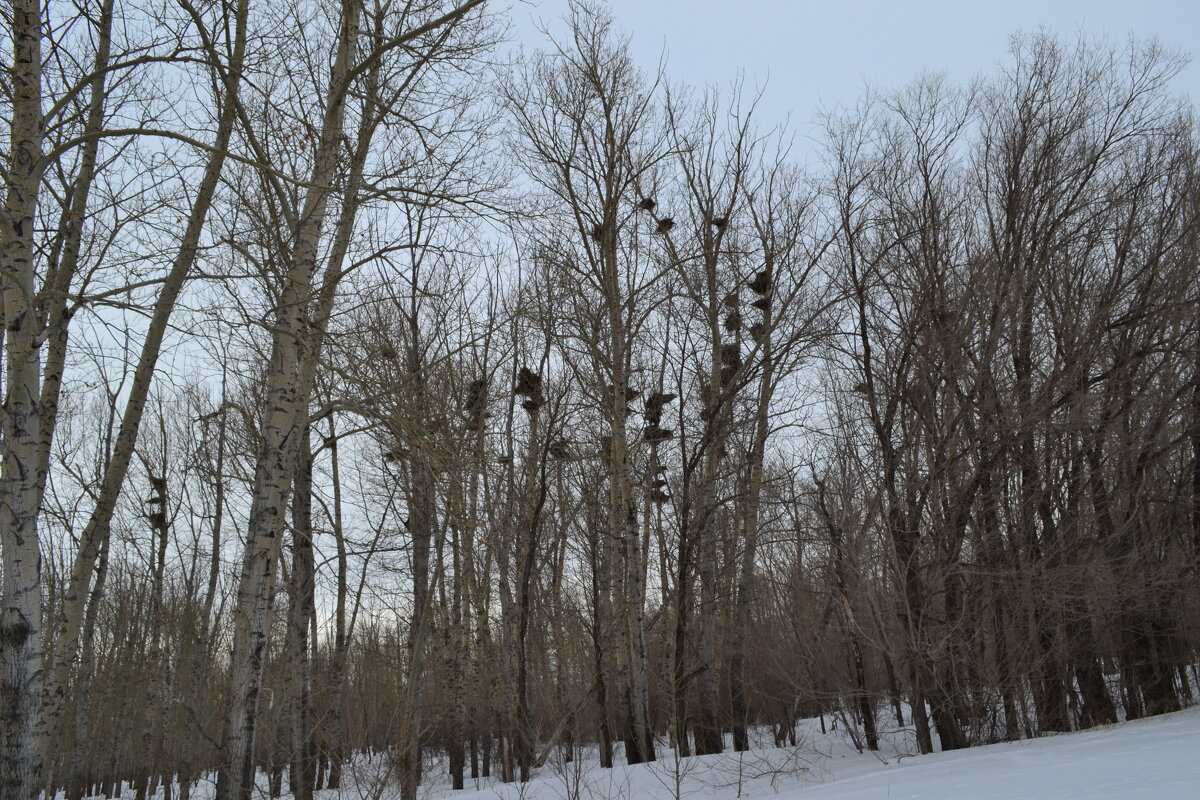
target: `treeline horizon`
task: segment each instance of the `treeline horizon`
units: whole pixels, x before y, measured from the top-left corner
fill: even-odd
[[[749,749],[758,736],[795,748],[798,719],[821,715],[865,751],[903,728],[920,754],[1079,729],[1183,709],[1196,700],[1200,637],[1200,148],[1194,105],[1171,88],[1188,59],[1151,42],[1019,34],[994,72],[963,84],[933,73],[818,116],[802,163],[794,132],[757,123],[758,96],[741,85],[700,90],[643,70],[605,6],[577,1],[534,53],[504,51],[506,10],[480,0],[337,1],[282,10],[246,0],[93,0],[76,4],[14,0],[4,11],[2,271],[4,376],[1,418],[0,800],[136,794],[184,800],[215,772],[215,800],[248,800],[261,773],[272,797],[344,787],[357,754],[384,759],[385,792],[415,800],[423,780],[527,780],[550,761],[597,757],[602,767]]]

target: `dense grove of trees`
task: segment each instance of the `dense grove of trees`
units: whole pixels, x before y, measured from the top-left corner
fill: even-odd
[[[1194,700],[1200,635],[1200,144],[1193,107],[1170,89],[1184,59],[1151,44],[1018,36],[997,71],[965,86],[934,74],[821,117],[814,152],[802,164],[792,134],[756,124],[756,98],[741,88],[699,91],[642,71],[604,8],[577,2],[540,51],[502,59],[504,17],[483,0],[338,0],[284,7],[245,0],[13,0],[4,7],[2,309],[0,800],[31,800],[43,792],[187,796],[215,773],[217,800],[247,799],[261,769],[273,795],[337,788],[363,758],[383,759],[392,790],[411,800],[430,769],[523,782],[549,759],[597,752],[601,765],[749,748],[755,728],[793,746],[800,716],[832,716],[862,748],[876,749],[882,731],[909,728],[921,753],[1081,728],[1178,709]]]

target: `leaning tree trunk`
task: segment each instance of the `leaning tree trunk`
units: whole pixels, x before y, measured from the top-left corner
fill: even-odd
[[[245,51],[248,0],[238,0],[234,15],[235,27],[229,64],[225,69],[226,80],[213,148],[198,187],[177,253],[154,306],[111,457],[106,465],[99,493],[77,549],[55,626],[56,656],[46,695],[46,714],[52,719],[59,715],[80,638],[89,582],[100,552],[109,536],[112,518],[129,468],[164,337],[178,297],[198,255],[201,236],[219,182],[236,117],[238,83]]]
[[[75,721],[73,734],[73,762],[68,790],[70,799],[77,800],[87,794],[88,777],[87,770],[89,765],[87,760],[89,740],[88,713],[90,706],[89,699],[95,664],[95,625],[100,603],[104,595],[108,564],[109,544],[106,540],[101,551],[96,570],[97,574],[87,609],[83,640],[81,649],[79,670],[74,687],[75,705],[74,713]]]
[[[300,220],[293,239],[291,264],[275,311],[270,356],[265,382],[263,419],[257,456],[246,545],[234,619],[234,646],[230,665],[228,705],[216,793],[217,800],[248,800],[254,785],[254,740],[263,658],[267,644],[269,615],[283,530],[282,510],[286,507],[295,472],[299,441],[308,424],[309,399],[324,316],[313,326],[308,318],[321,234],[338,164],[345,110],[345,90],[351,71],[358,34],[359,3],[351,0],[344,5],[335,58],[329,80],[328,103]]]

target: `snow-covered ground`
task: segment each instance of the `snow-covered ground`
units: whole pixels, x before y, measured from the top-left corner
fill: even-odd
[[[528,785],[501,785],[488,781],[456,793],[439,781],[423,790],[424,797],[487,800],[568,800],[698,798],[780,798],[784,800],[843,800],[877,798],[935,800],[963,798],[982,800],[1058,798],[1200,800],[1200,707],[1182,712],[1088,731],[924,756],[910,756],[911,742],[904,732],[888,735],[879,755],[857,752],[841,730],[822,735],[814,719],[802,723],[802,739],[797,748],[761,748],[741,758],[734,754],[676,760],[668,750],[656,764],[601,770],[590,764],[547,764]]]
[[[492,779],[468,781],[465,791],[453,791],[439,765],[430,766],[419,796],[428,800],[695,800],[779,798],[783,800],[870,800],[877,797],[898,800],[1037,800],[1084,798],[1088,800],[1200,800],[1200,711],[1200,706],[1178,713],[1082,732],[921,756],[910,755],[915,751],[909,729],[884,733],[880,753],[858,752],[842,729],[822,734],[817,719],[801,721],[797,747],[776,748],[763,741],[749,753],[676,759],[670,750],[661,751],[658,762],[600,770],[593,756],[565,763],[553,756],[528,784],[501,784]],[[350,763],[342,790],[317,792],[317,800],[394,800],[398,795],[383,757]],[[192,796],[204,800],[212,796],[212,781],[202,781]],[[260,776],[258,799],[266,800],[266,776]]]
[[[974,800],[1084,798],[1089,800],[1147,798],[1158,800],[1196,800],[1200,795],[1200,708],[1090,731],[909,758],[807,788],[790,789],[779,796],[801,800],[847,800],[855,798],[931,799],[936,798],[970,798]]]

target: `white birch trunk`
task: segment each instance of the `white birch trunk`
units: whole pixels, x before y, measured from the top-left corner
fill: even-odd
[[[42,595],[38,516],[47,442],[43,441],[40,403],[41,385],[33,242],[39,184],[42,168],[41,57],[41,4],[32,0],[14,0],[11,6],[13,59],[9,72],[12,118],[6,168],[5,203],[0,236],[0,288],[6,337],[4,401],[0,432],[4,438],[0,474],[0,541],[3,558],[2,608],[0,612],[0,727],[5,732],[0,749],[0,800],[31,800],[40,789],[41,760],[37,745],[43,723],[38,707],[42,691],[43,660]]]
[[[249,800],[254,784],[254,743],[263,657],[268,639],[268,622],[284,520],[302,434],[307,426],[311,381],[306,381],[306,360],[314,360],[321,341],[312,331],[307,311],[312,298],[319,241],[326,216],[343,130],[347,78],[351,72],[358,35],[360,3],[350,0],[343,5],[336,53],[329,79],[329,96],[303,208],[293,237],[292,256],[274,319],[270,360],[266,380],[265,404],[245,550],[234,620],[234,637],[228,684],[228,703],[216,793],[217,800]]]

